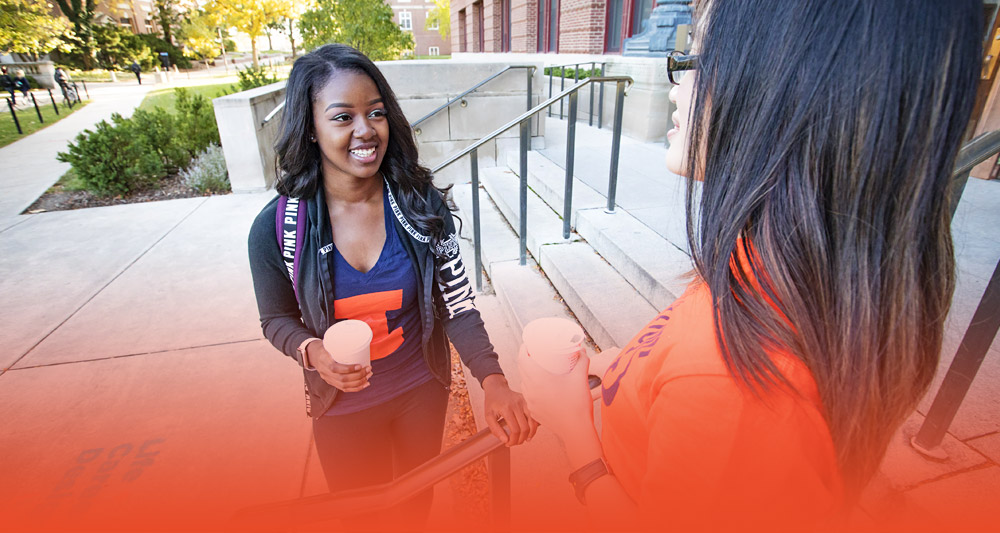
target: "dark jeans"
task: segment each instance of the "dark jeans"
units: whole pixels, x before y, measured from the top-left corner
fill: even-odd
[[[385,483],[397,478],[440,453],[449,393],[442,383],[432,380],[385,403],[355,413],[322,417],[312,420],[317,451],[330,491],[337,491]],[[428,517],[434,492],[430,489],[391,509],[344,522],[351,529],[394,529],[401,524],[413,529],[420,529]]]

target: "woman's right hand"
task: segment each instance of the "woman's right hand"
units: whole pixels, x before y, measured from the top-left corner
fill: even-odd
[[[368,380],[372,375],[371,367],[354,364],[349,366],[335,362],[331,355],[324,347],[321,340],[315,340],[306,346],[306,351],[309,361],[325,382],[338,389],[345,392],[355,392],[367,388],[370,384]]]

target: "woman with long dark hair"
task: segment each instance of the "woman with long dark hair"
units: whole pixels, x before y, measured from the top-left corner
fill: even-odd
[[[459,254],[456,232],[445,191],[434,186],[430,172],[419,164],[414,136],[391,89],[377,67],[361,53],[343,44],[326,45],[296,60],[286,86],[286,104],[276,147],[279,197],[267,205],[254,222],[249,239],[250,263],[263,331],[271,344],[302,365],[317,449],[329,487],[334,491],[390,481],[440,452],[451,372],[449,339],[485,391],[486,421],[497,436],[511,446],[526,441],[537,426],[528,414],[523,398],[509,389],[473,299],[473,292]],[[336,363],[320,339],[331,325],[344,319],[364,320],[372,330],[370,367]],[[416,528],[427,515],[433,492],[428,491],[401,509],[382,514],[375,527],[387,527],[385,519]],[[510,435],[500,428],[498,417],[505,419]]]
[[[565,379],[548,375],[525,356],[520,359],[528,404],[539,421],[562,437],[575,474],[570,478],[595,515],[615,528],[644,527],[692,529],[810,530],[843,517],[876,470],[892,435],[926,390],[935,371],[954,282],[954,263],[950,230],[951,169],[972,109],[981,57],[981,2],[974,0],[799,0],[710,0],[697,6],[696,50],[670,57],[671,79],[685,74],[669,96],[677,104],[666,167],[688,177],[688,235],[696,276],[686,292],[627,345],[602,374],[602,437],[594,429],[584,365]]]

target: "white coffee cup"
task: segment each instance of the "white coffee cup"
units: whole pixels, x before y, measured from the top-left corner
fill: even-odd
[[[364,367],[370,366],[370,346],[373,336],[373,332],[368,324],[359,320],[348,319],[337,322],[328,329],[324,335],[323,342],[324,347],[336,362],[347,365],[360,365]]]
[[[566,319],[555,317],[547,317],[534,320],[525,326],[523,332],[523,340],[527,355],[552,374],[560,375],[569,373],[575,366],[580,356],[584,334],[582,328],[574,322]]]

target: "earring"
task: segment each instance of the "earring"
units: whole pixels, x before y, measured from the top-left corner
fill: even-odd
[[[310,141],[312,142],[316,142],[315,136],[311,135],[310,136]]]

